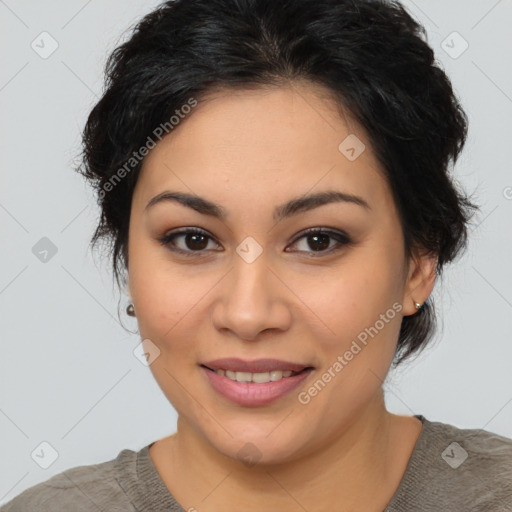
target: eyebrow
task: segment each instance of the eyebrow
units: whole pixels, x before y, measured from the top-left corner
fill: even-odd
[[[327,204],[340,202],[358,205],[370,211],[371,207],[362,197],[339,191],[330,190],[322,192],[296,197],[283,204],[276,207],[273,213],[273,218],[276,222],[292,216]],[[228,216],[227,211],[222,206],[194,194],[180,192],[164,191],[151,199],[146,206],[145,211],[156,204],[169,201],[178,203],[194,210],[201,214],[211,216],[221,220],[226,220]]]

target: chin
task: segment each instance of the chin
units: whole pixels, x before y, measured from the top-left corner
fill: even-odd
[[[293,425],[287,429],[278,423],[282,420],[274,420],[271,427],[265,428],[248,425],[245,421],[243,426],[239,424],[236,429],[232,426],[226,425],[227,430],[233,435],[231,436],[224,431],[215,433],[203,432],[204,437],[214,449],[229,459],[239,461],[247,467],[282,464],[300,458],[308,441],[305,437],[309,435],[307,428],[303,428],[297,424],[295,419]],[[271,422],[264,422],[265,427]]]

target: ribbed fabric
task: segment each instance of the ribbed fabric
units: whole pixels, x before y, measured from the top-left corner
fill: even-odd
[[[184,510],[176,501],[167,488],[156,469],[149,454],[149,448],[155,443],[151,443],[143,448],[138,452],[134,452],[130,450],[125,450],[121,451],[115,461],[115,473],[117,481],[136,509],[141,512],[184,512]]]
[[[384,512],[428,512],[432,511],[455,512],[512,512],[512,440],[481,429],[461,429],[451,425],[438,422],[430,422],[420,415],[415,416],[423,422],[423,427],[398,488]]]
[[[430,421],[421,415],[416,415],[423,426],[399,486],[384,512],[512,512],[512,440],[484,430],[474,429],[460,429],[452,425]],[[149,454],[150,443],[137,452],[129,449],[122,450],[115,459],[98,464],[72,468],[28,489],[0,508],[0,512],[87,512],[94,511],[117,512],[186,512],[175,500],[158,473]],[[270,504],[268,509],[261,512],[273,511]]]

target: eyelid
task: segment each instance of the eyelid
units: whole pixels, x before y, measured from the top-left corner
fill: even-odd
[[[317,227],[308,228],[304,230],[299,232],[296,236],[293,243],[303,237],[309,234],[314,234],[318,233],[336,236],[345,238],[347,241],[351,240],[349,235],[344,231],[340,229],[319,226]]]
[[[344,246],[350,245],[354,242],[349,235],[343,230],[325,227],[312,227],[314,228],[309,228],[298,233],[294,240],[290,245],[294,245],[303,238],[305,238],[309,235],[318,234],[326,235],[337,241],[337,245],[326,250],[320,251],[297,251],[300,253],[308,254],[312,257],[321,257],[322,255],[326,256],[334,252],[338,251]]]
[[[180,236],[185,236],[188,234],[199,234],[204,236],[213,241],[219,245],[215,238],[209,233],[203,229],[196,227],[184,227],[167,233],[157,239],[160,244],[166,247],[176,238]],[[206,252],[205,250],[199,251],[184,250],[176,247],[172,248],[169,248],[170,251],[188,256],[195,257],[200,256],[204,256]]]
[[[345,231],[335,228],[318,226],[306,229],[298,233],[292,242],[286,246],[294,245],[303,238],[305,238],[309,235],[318,234],[326,235],[338,242],[334,247],[321,251],[297,251],[295,252],[308,254],[312,257],[319,257],[330,254],[339,250],[344,246],[354,243],[351,238]],[[175,238],[189,234],[200,234],[219,245],[215,237],[203,229],[196,227],[185,227],[167,233],[157,239],[162,245],[167,247]],[[204,256],[211,251],[203,250],[194,251],[190,250],[184,250],[176,247],[170,248],[168,246],[169,251],[191,257],[200,257]]]

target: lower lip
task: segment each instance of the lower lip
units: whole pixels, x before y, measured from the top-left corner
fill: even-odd
[[[238,405],[252,407],[267,405],[286,395],[296,388],[310,375],[313,370],[312,367],[293,376],[282,378],[282,380],[265,383],[239,382],[230,379],[204,367],[201,367],[206,374],[213,388],[224,397]]]

